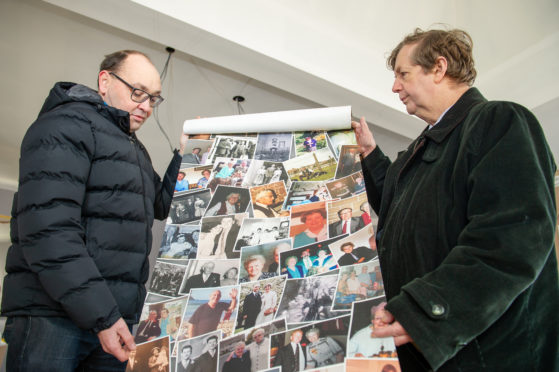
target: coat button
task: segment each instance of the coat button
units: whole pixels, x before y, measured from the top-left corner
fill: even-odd
[[[432,314],[436,316],[440,316],[444,314],[445,312],[445,307],[439,304],[435,304],[433,305],[432,306]]]

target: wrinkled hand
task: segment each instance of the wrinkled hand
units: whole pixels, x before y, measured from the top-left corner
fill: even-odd
[[[364,117],[361,117],[360,122],[352,121],[351,124],[356,136],[357,143],[359,147],[359,151],[364,158],[371,153],[375,149],[377,145],[372,133],[369,128]]]
[[[137,349],[135,343],[127,325],[121,317],[120,319],[109,328],[99,332],[97,335],[104,351],[116,357],[121,362],[128,360],[130,351]]]
[[[372,334],[375,337],[383,338],[388,337],[393,337],[395,345],[399,346],[409,342],[413,342],[411,337],[399,322],[395,320],[394,316],[386,310],[384,310],[383,322],[389,325],[384,327],[380,327],[374,330]]]

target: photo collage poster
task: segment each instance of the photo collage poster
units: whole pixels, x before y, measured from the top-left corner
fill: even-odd
[[[380,319],[386,303],[374,236],[378,219],[368,204],[357,144],[353,130],[331,131],[306,131],[283,133],[191,135],[186,146],[157,260],[147,285],[148,293],[135,337],[138,348],[129,359],[128,370],[163,371],[229,372],[280,370],[290,372],[294,370],[400,371],[393,338],[377,338],[372,335],[374,328],[386,326]]]

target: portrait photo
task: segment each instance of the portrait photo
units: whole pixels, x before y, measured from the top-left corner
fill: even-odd
[[[338,179],[359,171],[362,170],[361,165],[361,160],[359,151],[357,145],[342,145],[341,147],[338,165],[335,178]]]
[[[227,337],[232,334],[235,324],[237,314],[238,298],[238,286],[223,286],[216,288],[202,288],[192,289],[189,298],[188,303],[183,318],[183,323],[185,326],[180,329],[178,337],[191,338],[219,330],[223,331],[223,337]]]
[[[130,352],[129,358],[125,372],[134,372],[138,371],[142,372],[161,371],[169,372],[170,362],[170,346],[169,337],[164,337],[143,343],[137,345],[136,350]]]
[[[196,260],[190,260],[186,272],[183,282],[178,293],[185,294],[189,294],[190,290],[194,288],[207,288],[224,286],[237,284],[238,278],[238,260],[234,259],[200,259]]]
[[[283,181],[280,181],[269,184],[250,188],[251,199],[252,201],[253,214],[255,218],[268,218],[279,217],[283,215],[289,214],[289,212],[283,212],[281,208],[287,194],[285,183]]]
[[[327,203],[328,214],[329,236],[332,237],[348,234],[353,234],[365,227],[366,225],[371,223],[371,217],[369,213],[369,208],[362,208],[363,204],[367,202],[367,197],[365,192],[348,198]]]
[[[254,246],[243,247],[240,254],[239,283],[250,282],[269,278],[278,275],[276,258],[275,257],[279,252],[291,249],[291,239],[284,239],[282,240],[261,244]]]
[[[294,240],[293,246],[296,248],[322,241],[328,239],[328,231],[326,202],[316,202],[312,203],[304,204],[293,206],[291,209],[291,215],[290,236],[292,236]]]
[[[250,198],[249,190],[245,188],[236,187],[219,185],[214,192],[207,209],[206,208],[205,216],[218,216],[235,214],[245,212],[249,206]]]
[[[249,215],[246,213],[240,213],[239,214],[211,217],[204,217],[201,222],[201,230],[197,258],[200,259],[230,259],[239,257],[239,253],[234,251],[235,243],[243,220]]]
[[[383,328],[389,325],[383,321],[385,313],[386,298],[383,296],[378,298],[353,303],[353,314],[348,341],[347,355],[351,358],[397,358],[396,348],[392,337],[382,338],[371,336],[375,329]]]
[[[237,324],[235,329],[235,333],[249,329],[273,321],[277,312],[280,300],[282,296],[286,281],[286,275],[280,276],[248,283],[242,283],[240,286],[240,299],[238,313]]]

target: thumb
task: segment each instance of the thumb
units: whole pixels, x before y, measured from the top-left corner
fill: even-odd
[[[127,326],[124,327],[118,330],[118,333],[122,342],[123,342],[125,346],[129,351],[136,350],[136,345],[134,341],[134,339],[129,330]]]

